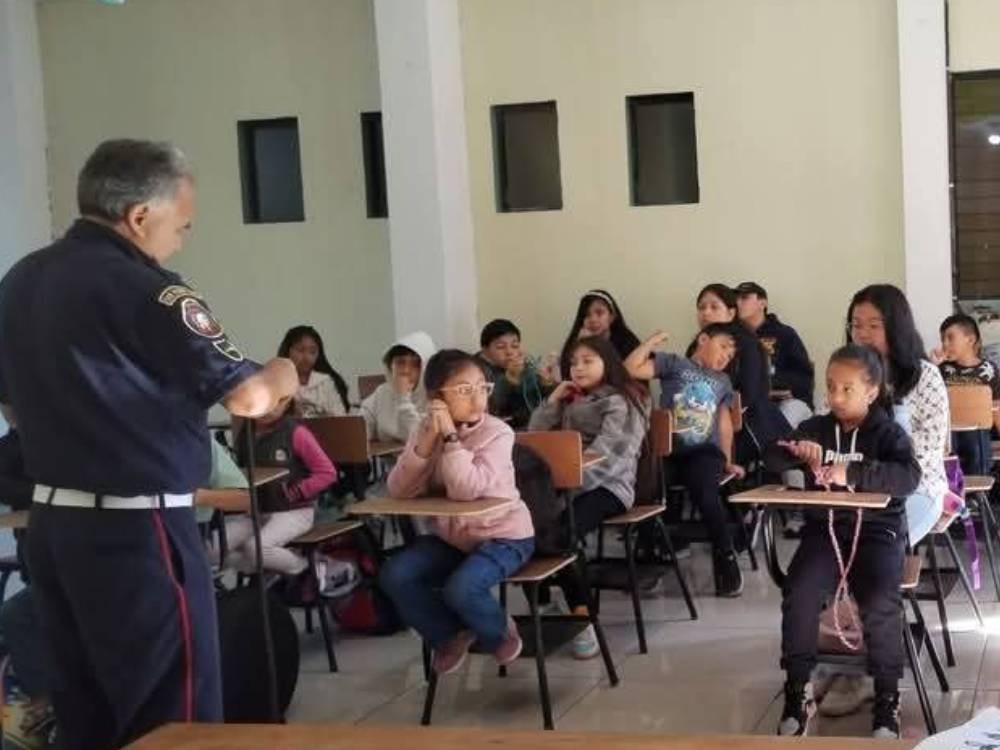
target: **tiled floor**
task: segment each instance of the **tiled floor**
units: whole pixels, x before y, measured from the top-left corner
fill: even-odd
[[[656,591],[643,599],[650,653],[639,655],[629,602],[624,596],[605,592],[601,615],[622,682],[610,688],[599,659],[579,663],[564,652],[551,656],[548,663],[556,726],[563,729],[669,732],[774,733],[781,707],[779,696],[784,676],[777,665],[780,647],[780,595],[764,570],[752,574],[745,564],[746,588],[741,599],[723,600],[712,597],[711,566],[707,550],[696,546],[692,558],[682,562],[696,594],[700,618],[690,622],[672,574],[665,577]],[[339,634],[336,644],[341,673],[329,675],[318,629],[313,636],[302,635],[303,666],[288,720],[300,722],[353,722],[418,725],[424,697],[419,641],[410,632],[379,638]],[[979,629],[960,591],[954,591],[949,608],[958,665],[948,670],[952,691],[942,695],[925,657],[925,671],[940,730],[968,720],[976,709],[1000,703],[1000,606],[991,587],[986,583],[980,594],[987,627]],[[473,655],[458,674],[441,679],[434,715],[435,725],[541,728],[534,660],[519,660],[505,680],[498,677],[492,659]],[[819,718],[814,728],[819,735],[868,735],[871,718],[867,710],[843,719]],[[903,725],[906,738],[924,735],[923,722],[909,675],[903,683]],[[938,623],[934,604],[923,604],[929,624]],[[517,593],[511,597],[513,607],[523,598]]]

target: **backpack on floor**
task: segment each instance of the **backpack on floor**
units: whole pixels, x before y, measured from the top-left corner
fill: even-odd
[[[567,545],[566,534],[561,518],[566,506],[564,497],[555,491],[550,470],[546,462],[530,447],[515,443],[512,455],[515,472],[516,484],[521,497],[529,509],[535,532],[535,555],[552,555],[564,553]]]
[[[224,719],[228,723],[265,723],[270,721],[266,655],[258,589],[254,585],[229,591],[222,591],[217,594],[217,601],[223,696]],[[300,659],[298,630],[288,608],[269,590],[267,594],[269,620],[273,639],[277,680],[279,713],[284,716],[294,693],[299,673]]]
[[[340,593],[337,588],[323,594],[331,617],[345,630],[368,635],[391,635],[402,629],[403,624],[392,602],[377,586],[377,579],[380,566],[380,557],[370,546],[364,536],[355,535],[328,543],[320,552],[326,559],[335,564],[348,564],[357,571],[359,577],[346,586],[347,593],[335,596],[328,595]]]

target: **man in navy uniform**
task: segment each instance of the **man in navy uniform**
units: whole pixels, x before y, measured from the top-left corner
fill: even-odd
[[[275,359],[262,366],[246,361],[199,293],[160,265],[181,247],[195,211],[194,182],[185,157],[170,144],[121,140],[102,143],[88,159],[77,181],[80,218],[61,240],[20,260],[0,282],[0,403],[20,431],[27,474],[36,481],[28,535],[28,554],[41,629],[51,657],[51,693],[61,746],[94,750],[121,746],[167,721],[221,721],[221,694],[216,619],[210,573],[192,510],[193,492],[206,480],[211,463],[206,411],[218,401],[233,414],[251,418],[265,413],[297,390],[297,375],[291,361]]]

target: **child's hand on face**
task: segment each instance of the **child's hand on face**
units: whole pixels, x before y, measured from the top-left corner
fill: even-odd
[[[432,454],[437,443],[441,436],[438,420],[432,407],[424,416],[419,423],[418,434],[414,448],[417,455],[423,458],[429,458]]]
[[[929,354],[929,358],[934,365],[939,365],[946,361],[946,355],[943,347],[936,347]]]
[[[506,379],[515,385],[520,384],[522,374],[525,368],[525,356],[523,352],[516,352],[506,366]]]
[[[549,398],[549,403],[554,404],[558,403],[572,396],[577,390],[571,381],[562,381],[551,394]]]
[[[435,422],[437,434],[442,437],[455,433],[456,429],[448,407],[444,400],[436,399],[430,402],[430,412]]]
[[[813,441],[803,440],[805,441],[778,441],[777,444],[787,450],[793,455],[807,465],[807,466],[815,475],[822,465],[823,449],[821,445]]]
[[[397,394],[402,395],[410,394],[414,391],[416,383],[412,378],[407,375],[401,374],[392,375],[392,384],[393,388]]]

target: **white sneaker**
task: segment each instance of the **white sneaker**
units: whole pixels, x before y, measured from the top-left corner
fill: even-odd
[[[585,660],[593,658],[600,654],[600,646],[593,625],[589,625],[576,636],[575,636],[572,642],[572,653],[574,658],[580,660]]]
[[[841,717],[855,713],[860,710],[863,705],[874,700],[875,695],[873,678],[865,675],[839,675],[834,681],[824,696],[819,706],[819,713],[826,717]]]

